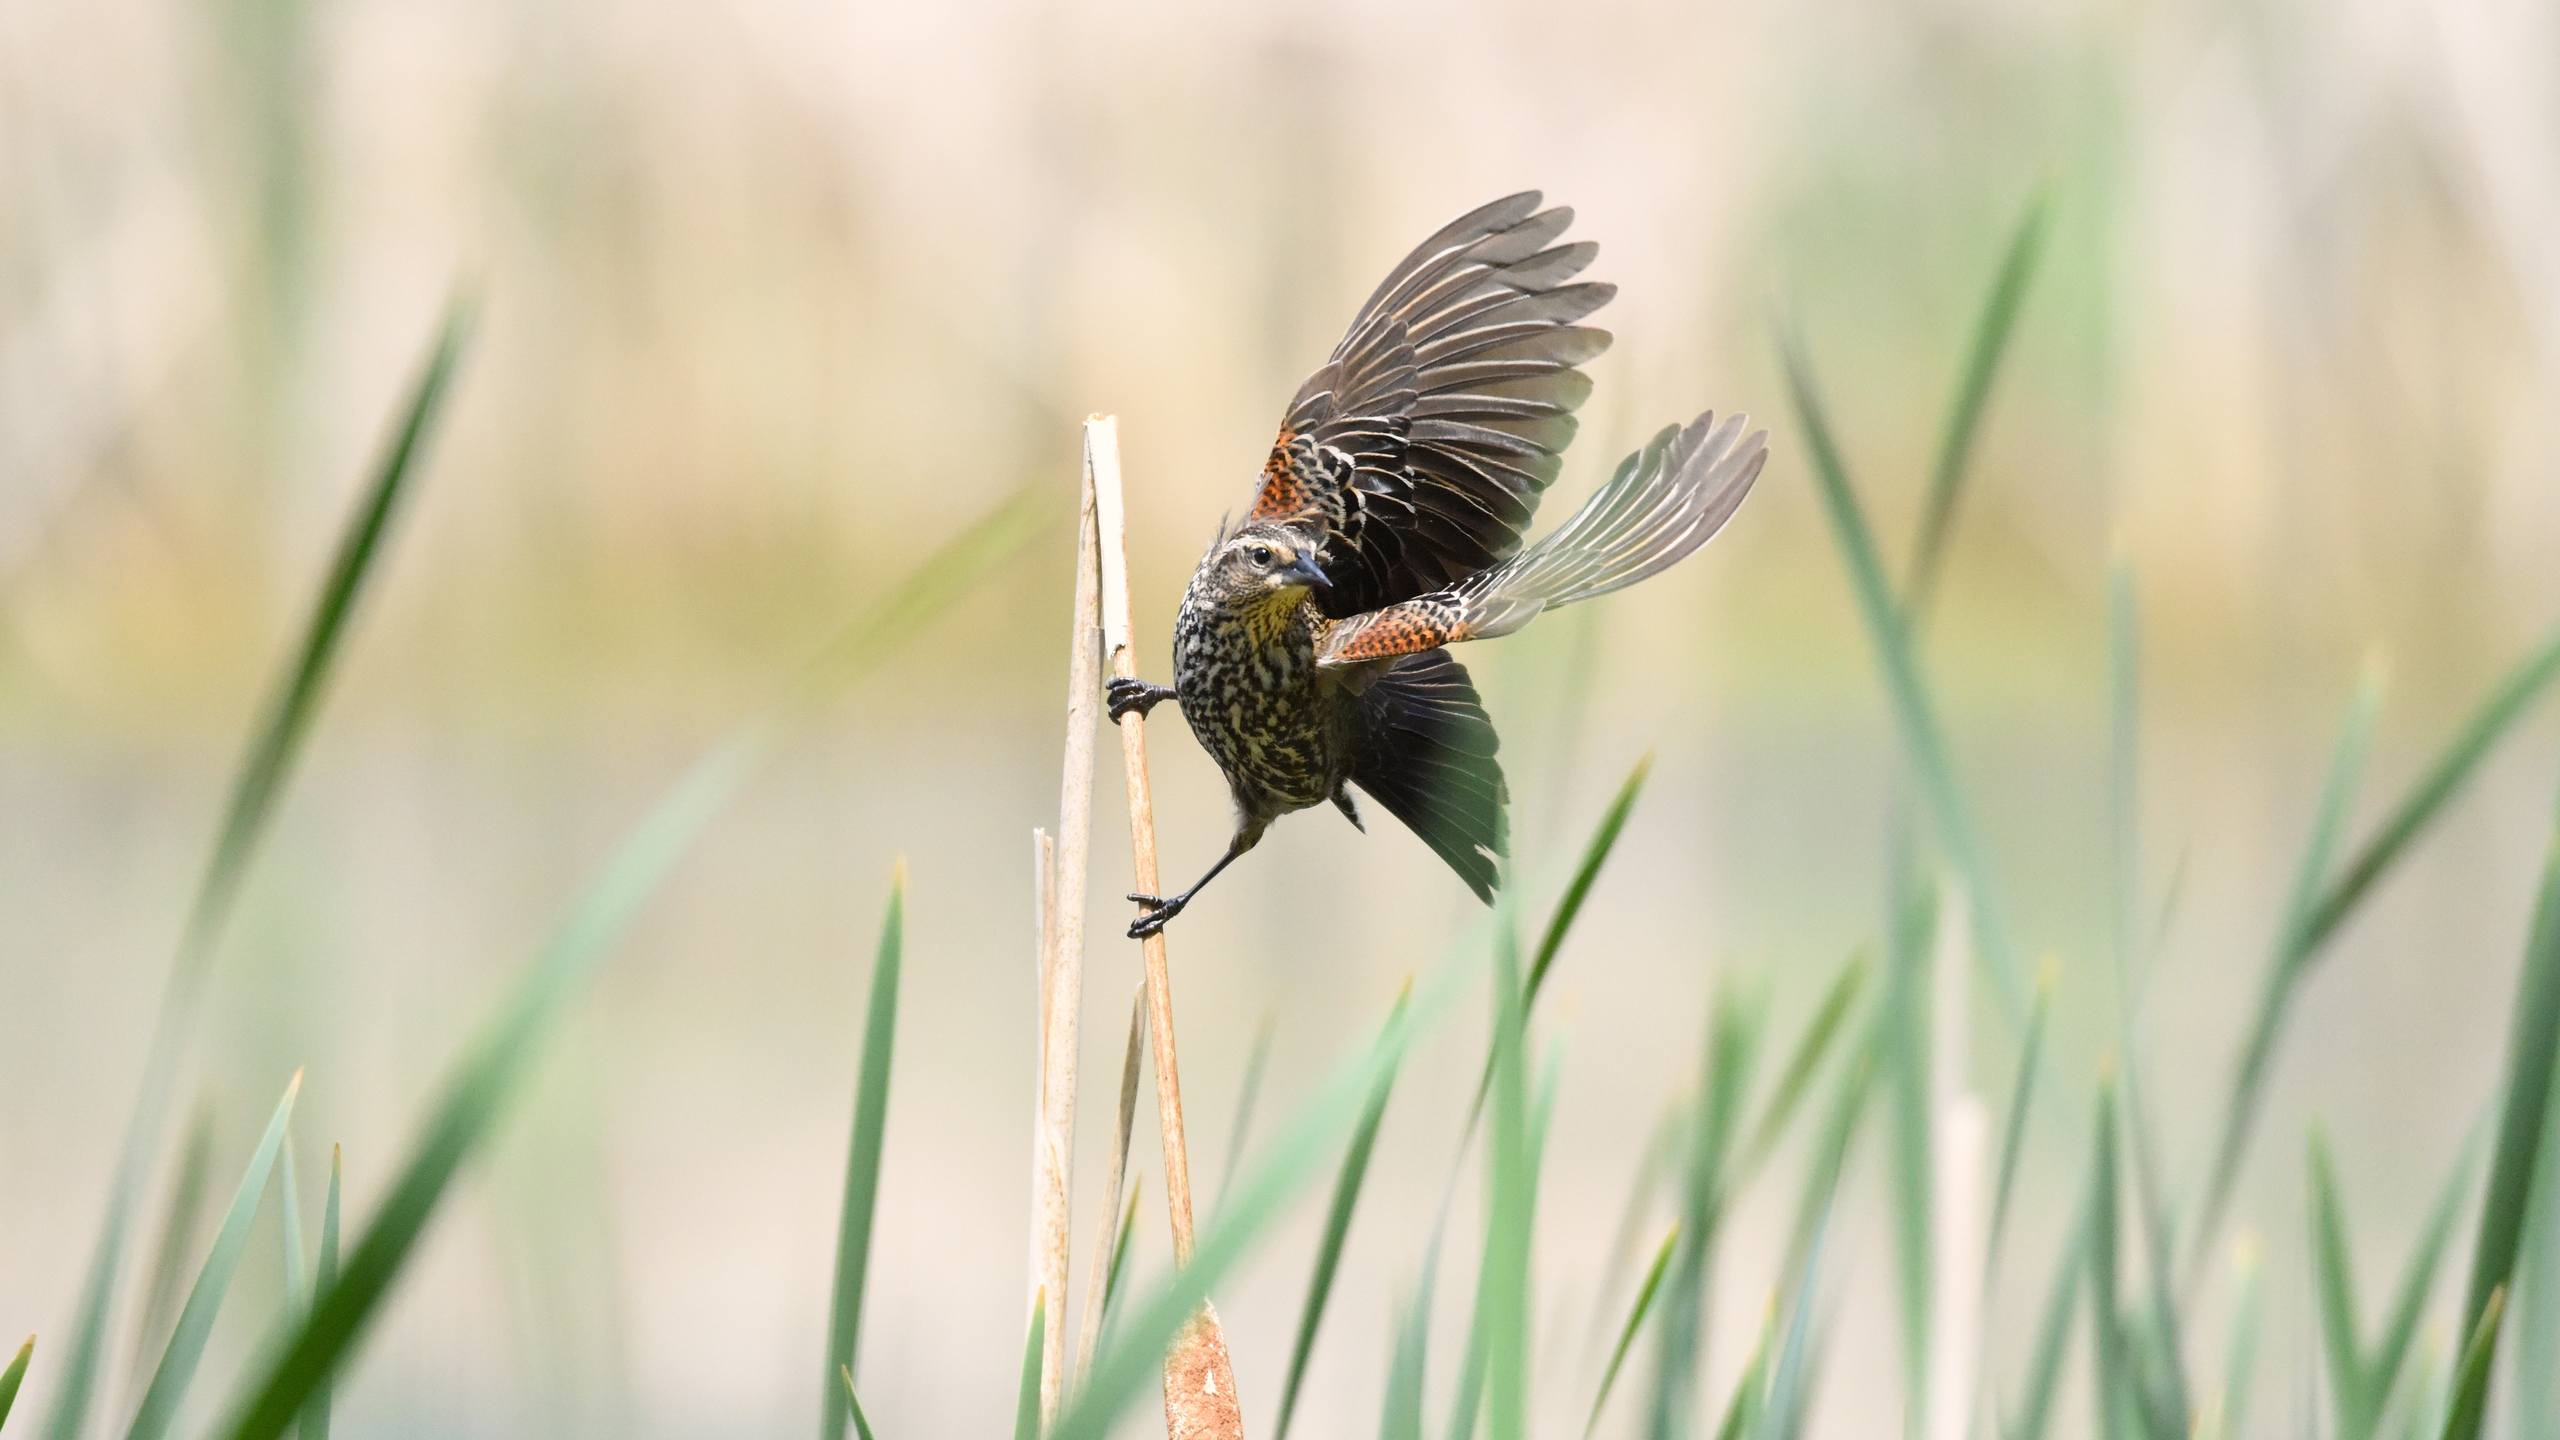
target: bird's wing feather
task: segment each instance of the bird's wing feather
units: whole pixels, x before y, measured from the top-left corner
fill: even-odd
[[[1370,611],[1450,586],[1515,554],[1541,493],[1552,482],[1591,384],[1577,367],[1607,348],[1608,333],[1579,323],[1615,294],[1609,284],[1572,283],[1598,249],[1592,243],[1552,244],[1573,219],[1569,208],[1539,209],[1540,196],[1530,191],[1489,204],[1443,227],[1396,266],[1360,310],[1339,346],[1294,397],[1263,471],[1250,520],[1301,525],[1319,535],[1319,562],[1335,583],[1321,603],[1336,618]]]

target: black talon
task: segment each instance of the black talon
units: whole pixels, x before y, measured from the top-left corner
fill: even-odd
[[[1114,678],[1107,684],[1108,715],[1115,723],[1133,711],[1143,720],[1155,705],[1165,700],[1176,698],[1176,692],[1170,687],[1159,686],[1133,678]]]

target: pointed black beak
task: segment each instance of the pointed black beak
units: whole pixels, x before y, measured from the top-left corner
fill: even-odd
[[[1331,587],[1330,579],[1315,562],[1311,554],[1301,553],[1295,562],[1282,572],[1295,583],[1304,585],[1318,591],[1329,591]]]

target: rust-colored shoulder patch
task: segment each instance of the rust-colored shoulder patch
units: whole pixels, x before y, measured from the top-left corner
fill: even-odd
[[[1264,466],[1262,484],[1248,519],[1254,522],[1285,520],[1304,514],[1311,506],[1312,497],[1304,478],[1299,472],[1291,447],[1298,437],[1296,432],[1283,429],[1275,441]]]
[[[1341,665],[1426,651],[1467,639],[1466,628],[1457,608],[1441,601],[1425,598],[1405,602],[1340,622],[1327,632],[1319,644],[1320,664]]]

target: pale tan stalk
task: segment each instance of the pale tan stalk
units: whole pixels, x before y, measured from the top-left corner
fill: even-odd
[[[1119,1093],[1116,1136],[1097,1233],[1083,1307],[1076,1354],[1079,1377],[1089,1370],[1098,1341],[1126,1178],[1126,1163],[1133,1132],[1135,1103],[1145,1049],[1147,1002],[1144,980],[1133,988],[1130,1020]]]
[[[1038,1281],[1045,1309],[1041,1399],[1044,1426],[1056,1420],[1068,1361],[1066,1325],[1071,1238],[1071,1188],[1091,812],[1097,722],[1101,706],[1101,588],[1094,477],[1089,463],[1081,467],[1078,534],[1058,830],[1054,851],[1043,853],[1042,889],[1047,898],[1041,932],[1041,1044]]]
[[[1143,940],[1143,953],[1170,1225],[1176,1265],[1189,1265],[1194,1251],[1194,1220],[1165,939],[1161,930]],[[1229,1353],[1213,1308],[1205,1304],[1168,1355],[1165,1373],[1166,1416],[1170,1440],[1242,1440],[1242,1423]],[[1085,462],[1094,487],[1102,580],[1102,646],[1110,676],[1135,679],[1130,632],[1125,527],[1116,418],[1095,415],[1085,423]],[[1134,715],[1118,721],[1132,838],[1134,888],[1141,893],[1161,893],[1143,719]]]

